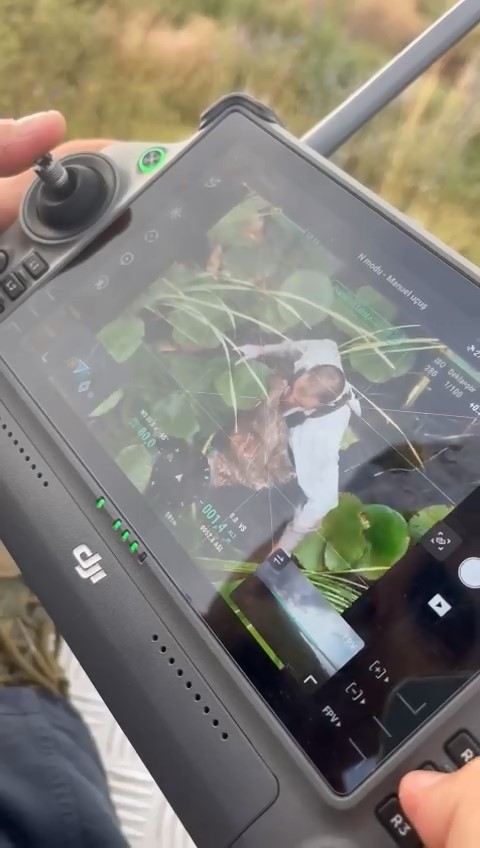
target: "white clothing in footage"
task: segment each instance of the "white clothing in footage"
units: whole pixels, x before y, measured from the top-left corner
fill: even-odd
[[[339,451],[353,411],[357,415],[361,414],[360,404],[353,394],[350,386],[347,382],[341,396],[333,401],[331,405],[337,404],[340,398],[346,395],[348,400],[329,414],[319,417],[302,410],[289,409],[287,415],[297,411],[305,413],[305,421],[289,430],[289,445],[293,458],[297,480],[307,500],[305,504],[297,508],[293,519],[287,527],[278,543],[289,555],[306,535],[319,527],[326,514],[338,505],[339,491]],[[247,359],[261,355],[289,355],[295,357],[294,373],[325,365],[333,365],[343,372],[341,359],[337,344],[332,340],[287,341],[258,348],[248,345],[241,349]]]

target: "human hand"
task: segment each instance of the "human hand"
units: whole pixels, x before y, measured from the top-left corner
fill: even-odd
[[[412,772],[403,779],[400,788],[400,800],[405,814],[415,828],[426,848],[478,848],[480,844],[480,807],[478,798],[480,793],[480,758],[477,758],[455,773],[449,774],[428,771]]]
[[[112,142],[104,139],[97,139],[85,141],[71,141],[58,146],[65,136],[66,124],[64,117],[58,112],[52,111],[26,117],[19,120],[0,120],[0,233],[10,226],[17,217],[21,201],[29,184],[34,176],[31,166],[38,157],[52,150],[59,157],[78,151],[99,151]]]
[[[263,347],[259,345],[255,345],[247,344],[238,348],[238,350],[241,354],[242,358],[236,363],[238,364],[242,363],[240,362],[256,359],[261,355],[263,351]]]

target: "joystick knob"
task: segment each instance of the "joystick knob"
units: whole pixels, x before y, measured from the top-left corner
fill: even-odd
[[[84,154],[72,155],[62,161],[56,160],[52,154],[48,153],[37,160],[33,167],[37,177],[26,196],[22,209],[22,222],[24,227],[31,236],[40,240],[59,241],[72,238],[86,230],[98,220],[109,205],[115,193],[117,182],[116,173],[111,163],[101,154]]]
[[[37,197],[37,213],[40,221],[49,227],[62,232],[88,225],[96,215],[96,210],[103,206],[109,190],[105,180],[100,172],[87,166],[75,164],[65,166],[48,154],[36,162],[34,169],[42,184]]]
[[[42,182],[52,190],[58,197],[67,196],[71,191],[71,180],[68,172],[61,162],[55,159],[52,154],[48,153],[37,160],[34,165],[33,169]]]

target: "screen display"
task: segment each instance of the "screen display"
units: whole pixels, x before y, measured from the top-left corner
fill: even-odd
[[[0,329],[0,354],[132,525],[334,790],[347,795],[479,670],[480,549],[474,550],[480,464],[480,372],[479,293],[473,284],[281,141],[240,115],[232,115],[203,137],[135,201],[129,212],[47,287],[35,293]]]

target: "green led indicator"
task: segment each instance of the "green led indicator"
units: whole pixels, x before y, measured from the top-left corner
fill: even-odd
[[[99,498],[98,498],[96,502],[96,506],[98,509],[102,509],[105,505],[106,501],[105,498],[101,497]]]
[[[122,526],[122,521],[119,519],[115,521],[112,526],[113,526],[114,531],[118,531]]]
[[[130,550],[132,553],[136,553],[138,551],[139,547],[139,543],[136,541],[134,541],[130,546]]]
[[[122,534],[121,537],[123,541],[127,541],[130,536],[130,532],[129,530],[125,530]]]
[[[152,147],[143,153],[138,160],[137,165],[139,171],[145,174],[149,174],[153,172],[163,165],[168,155],[167,149],[163,147]]]

